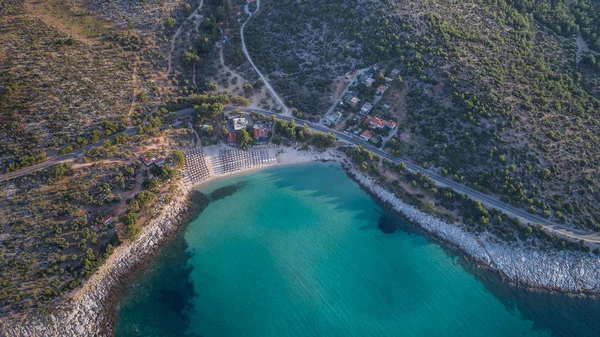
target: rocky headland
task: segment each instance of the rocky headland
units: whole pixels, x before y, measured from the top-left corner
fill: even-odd
[[[186,201],[189,190],[185,187],[181,186],[175,194],[176,196],[142,231],[136,240],[117,247],[101,268],[79,289],[69,296],[62,305],[50,314],[31,313],[17,319],[9,317],[0,318],[0,336],[5,337],[62,336],[67,337],[112,336],[114,321],[111,316],[110,300],[116,289],[119,289],[140,264],[157,251],[160,246],[178,227],[185,215],[186,209]]]
[[[523,287],[541,289],[566,293],[595,295],[600,294],[600,259],[588,253],[568,251],[542,251],[533,247],[526,247],[516,244],[497,243],[487,239],[485,235],[476,236],[455,225],[423,212],[416,208],[401,201],[392,193],[375,183],[373,179],[356,170],[350,168],[347,171],[350,176],[371,194],[392,209],[423,229],[431,235],[457,248],[473,260],[500,274],[503,278],[513,284]]]

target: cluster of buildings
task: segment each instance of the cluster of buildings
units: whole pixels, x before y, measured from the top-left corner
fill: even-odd
[[[389,120],[385,120],[377,116],[372,110],[380,101],[384,93],[388,90],[392,83],[394,78],[398,78],[400,72],[398,69],[394,69],[386,76],[379,75],[379,77],[374,77],[378,72],[378,67],[374,66],[358,77],[360,84],[371,89],[367,90],[360,89],[362,100],[357,91],[348,91],[344,97],[342,106],[346,104],[356,109],[358,119],[364,118],[364,123],[351,127],[345,131],[349,133],[351,132],[356,136],[366,141],[376,141],[372,140],[375,136],[379,136],[377,142],[384,139],[384,137],[391,130],[396,129],[396,122]],[[367,93],[372,93],[373,97],[364,97]]]
[[[226,124],[227,134],[227,142],[230,143],[236,142],[239,131],[243,129],[247,129],[250,124],[246,117],[235,116],[228,119]],[[252,123],[252,131],[251,133],[254,139],[258,142],[265,142],[271,137],[272,131],[273,126],[271,122],[261,122],[257,123]]]
[[[377,104],[381,98],[381,97],[388,89],[394,78],[396,78],[401,72],[397,69],[393,69],[388,76],[384,77],[384,79],[379,81],[373,77],[375,73],[378,69],[377,66],[373,66],[369,71],[359,76],[359,82],[366,87],[372,87],[379,82],[375,90],[375,96],[369,101],[365,100],[361,107],[359,104],[361,100],[358,96],[359,94],[355,91],[348,91],[345,96],[343,101],[347,104],[352,107],[360,106],[359,113],[365,115],[369,113],[373,106]]]
[[[396,127],[396,123],[394,121],[384,120],[379,117],[375,116],[366,116],[364,123],[366,125],[366,129],[364,129],[360,135],[360,138],[366,141],[370,141],[373,136],[373,130],[387,128],[392,130]]]

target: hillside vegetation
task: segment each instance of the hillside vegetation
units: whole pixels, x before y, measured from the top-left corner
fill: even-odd
[[[59,0],[37,1],[11,0],[0,2],[0,173],[11,172],[97,142],[103,145],[90,147],[80,153],[73,163],[55,165],[9,181],[0,181],[0,314],[20,314],[36,309],[48,309],[59,304],[67,292],[77,288],[93,274],[121,241],[134,239],[141,227],[172,195],[171,183],[177,183],[181,164],[169,159],[173,149],[167,145],[189,142],[189,134],[180,130],[160,128],[163,124],[173,122],[174,113],[163,107],[163,86],[168,94],[168,80],[160,81],[164,68],[163,45],[172,28],[165,24],[174,7],[183,6],[181,1],[168,1],[163,8],[158,1],[140,7],[141,2],[111,1],[110,5],[119,8],[131,5],[145,13],[153,13],[152,17],[131,18],[128,24],[107,20],[118,13],[107,10],[100,16],[91,3],[83,0]],[[164,166],[142,167],[139,156],[163,158]],[[138,125],[136,136],[114,134]]]
[[[277,90],[304,114],[318,115],[324,113],[326,98],[332,90],[331,80],[355,67],[385,61],[384,67],[400,69],[403,84],[401,89],[407,114],[396,116],[401,126],[401,139],[393,139],[394,152],[485,192],[498,194],[504,200],[559,222],[567,222],[578,227],[600,230],[599,185],[600,143],[598,139],[599,69],[593,49],[597,47],[600,27],[598,4],[588,1],[578,1],[568,6],[566,2],[534,1],[456,1],[434,0],[411,3],[396,1],[330,1],[325,5],[318,1],[266,1],[261,13],[248,25],[249,51],[272,80]],[[576,38],[579,34],[592,51],[577,47]]]

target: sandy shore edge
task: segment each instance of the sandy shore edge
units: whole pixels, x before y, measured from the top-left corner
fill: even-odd
[[[159,247],[176,231],[185,215],[188,196],[192,189],[180,183],[173,199],[143,230],[136,241],[120,245],[98,271],[79,289],[72,293],[66,303],[52,314],[31,314],[19,321],[5,317],[0,319],[0,336],[112,336],[114,325],[114,306],[125,282],[158,251]],[[401,201],[390,192],[375,183],[373,179],[347,165],[343,165],[347,174],[372,196],[436,238],[454,247],[479,264],[489,268],[511,282],[526,287],[581,294],[600,294],[600,260],[587,254],[568,252],[546,252],[490,242],[484,237],[476,237],[460,228],[423,212]],[[323,152],[311,152],[279,147],[276,163],[212,177],[197,186],[229,176],[276,165],[296,164],[318,161],[335,161],[343,164],[345,158],[343,154],[330,150]]]

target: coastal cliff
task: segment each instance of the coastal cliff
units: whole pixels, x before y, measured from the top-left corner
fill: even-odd
[[[163,209],[161,213],[146,226],[135,241],[119,246],[100,269],[78,290],[61,306],[48,315],[40,314],[30,314],[18,320],[10,318],[0,318],[0,337],[62,336],[68,337],[107,336],[113,336],[113,320],[108,316],[111,309],[107,307],[114,290],[122,285],[140,263],[153,254],[168,237],[175,231],[185,215],[188,190],[182,186],[176,193],[176,197]]]
[[[497,272],[508,281],[519,286],[549,290],[567,293],[600,294],[600,259],[588,253],[565,251],[541,251],[532,247],[525,247],[515,244],[495,243],[483,236],[477,237],[456,225],[447,222],[421,211],[416,208],[401,201],[392,193],[378,185],[370,178],[351,168],[348,172],[356,182],[385,204],[419,226],[430,234],[456,247],[477,262]]]

